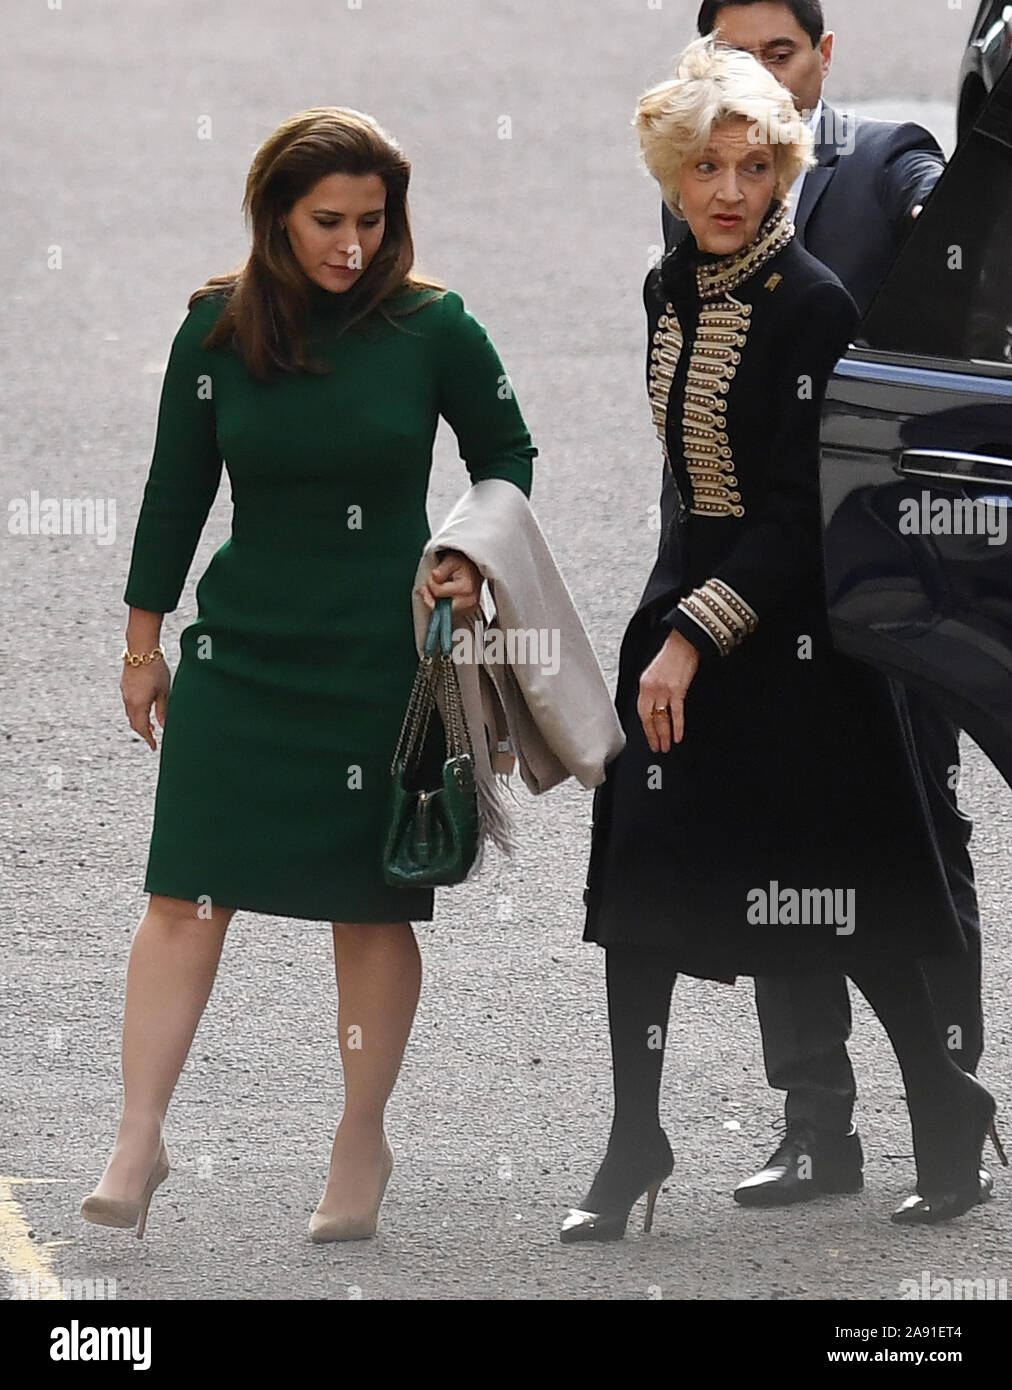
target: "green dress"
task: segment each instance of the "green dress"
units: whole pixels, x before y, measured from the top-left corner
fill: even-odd
[[[162,613],[175,610],[225,463],[234,502],[231,536],[215,553],[197,586],[198,617],[183,633],[162,736],[152,836],[144,886],[151,893],[293,918],[350,922],[430,920],[433,890],[389,888],[380,871],[390,784],[389,766],[417,665],[411,596],[419,556],[429,536],[426,495],[439,416],[453,427],[470,478],[511,480],[529,496],[535,450],[493,343],[452,290],[391,325],[376,314],[341,333],[347,298],[314,285],[307,342],[313,356],[334,366],[331,374],[287,373],[269,384],[254,379],[232,347],[201,347],[224,305],[220,294],[197,300],[175,336],[164,379],[152,462],[139,516],[124,599],[129,606]]]

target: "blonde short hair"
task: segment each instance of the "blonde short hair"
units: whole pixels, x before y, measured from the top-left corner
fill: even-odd
[[[813,132],[797,111],[791,93],[749,53],[723,44],[712,34],[691,42],[677,59],[674,78],[653,88],[641,97],[633,123],[639,135],[641,161],[660,186],[665,201],[674,212],[680,214],[679,187],[684,166],[707,147],[714,127],[728,120],[744,119],[753,124],[748,136],[758,145],[769,145],[774,149],[776,177],[775,196],[783,203],[800,172],[815,165]]]

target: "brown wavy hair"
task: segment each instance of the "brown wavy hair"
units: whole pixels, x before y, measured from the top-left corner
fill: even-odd
[[[210,279],[190,296],[188,308],[207,295],[225,294],[226,306],[202,345],[208,350],[231,341],[253,376],[268,382],[280,373],[301,370],[324,374],[332,369],[307,357],[304,338],[313,284],[297,261],[279,220],[323,178],[332,174],[379,175],[387,190],[384,239],[365,272],[345,294],[349,302],[345,330],[376,310],[389,322],[414,312],[445,292],[444,284],[414,272],[414,249],[407,199],[411,164],[394,140],[370,116],[347,107],[318,107],[299,112],[282,123],[258,149],[248,174],[242,208],[252,236],[250,254],[238,268]],[[399,297],[398,303],[389,302],[405,288],[431,292]]]

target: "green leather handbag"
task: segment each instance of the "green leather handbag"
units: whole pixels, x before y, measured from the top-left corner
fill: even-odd
[[[389,825],[383,853],[383,878],[391,886],[434,886],[455,884],[464,881],[478,854],[479,827],[473,749],[464,715],[459,683],[452,656],[452,599],[446,598],[436,602],[391,767],[392,799]],[[430,784],[437,779],[430,771],[427,786],[422,754],[427,742],[434,708],[443,725],[444,741],[438,786]]]

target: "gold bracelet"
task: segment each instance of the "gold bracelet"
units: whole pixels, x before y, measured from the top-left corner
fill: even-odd
[[[123,661],[128,665],[135,667],[144,664],[148,664],[157,659],[164,659],[164,652],[161,646],[157,645],[151,652],[142,654],[134,654],[130,653],[129,649],[125,648],[123,654]]]

